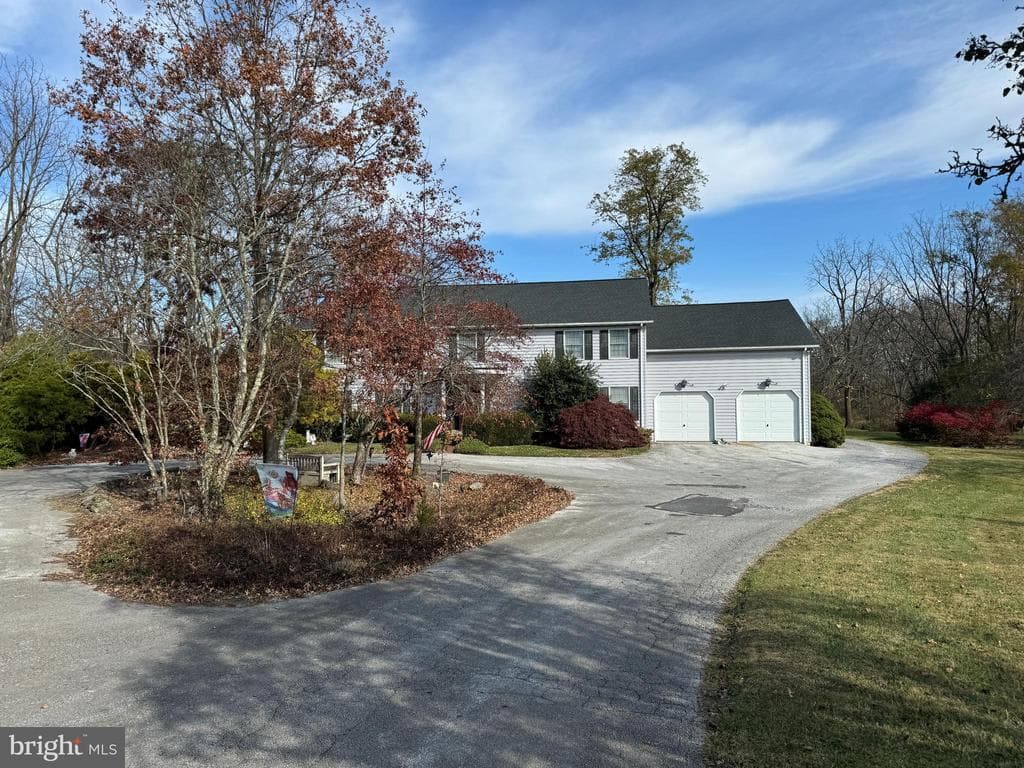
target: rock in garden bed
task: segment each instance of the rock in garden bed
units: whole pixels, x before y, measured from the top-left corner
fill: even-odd
[[[567,491],[545,485],[541,480],[518,476],[453,474],[444,487],[440,505],[437,488],[425,487],[413,520],[400,530],[381,530],[362,521],[380,494],[372,474],[360,488],[349,488],[345,514],[336,511],[337,488],[302,488],[293,519],[271,520],[264,516],[259,487],[246,478],[229,485],[225,513],[214,519],[203,519],[188,512],[190,505],[174,498],[159,504],[148,491],[147,483],[137,478],[115,481],[74,498],[70,533],[79,541],[76,549],[64,556],[70,572],[61,578],[76,578],[120,598],[145,602],[186,604],[251,602],[299,596],[412,573],[446,556],[474,547],[563,509],[572,499]],[[175,486],[187,485],[187,473],[180,473]]]

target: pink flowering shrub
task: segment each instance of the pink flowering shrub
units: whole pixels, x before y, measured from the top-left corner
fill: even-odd
[[[1020,417],[1014,414],[1003,402],[993,401],[981,407],[958,407],[940,403],[924,402],[911,407],[897,423],[897,430],[904,439],[922,442],[933,442],[945,445],[984,447],[1003,440],[1020,426]]]

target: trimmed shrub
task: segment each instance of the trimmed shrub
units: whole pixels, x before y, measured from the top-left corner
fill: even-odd
[[[491,446],[520,445],[532,443],[533,434],[536,430],[536,423],[528,413],[521,411],[509,411],[478,414],[465,417],[462,424],[464,433]]]
[[[22,453],[10,445],[0,443],[0,468],[7,468],[12,467],[24,461],[25,457]]]
[[[551,430],[555,425],[560,413],[565,409],[593,399],[599,394],[599,384],[595,367],[591,364],[582,363],[573,356],[557,357],[549,352],[544,352],[536,358],[526,372],[524,383],[527,410],[542,430]]]
[[[489,446],[481,440],[471,437],[465,437],[454,449],[455,453],[484,455],[487,454]]]
[[[814,391],[811,396],[811,411],[812,445],[821,447],[836,448],[842,445],[846,439],[844,423],[834,406],[826,397]]]
[[[614,449],[629,447],[639,447],[647,444],[648,440],[636,425],[633,415],[628,408],[620,404],[611,403],[606,396],[600,395],[593,399],[562,410],[557,416],[557,433],[560,446],[568,448],[591,448]]]
[[[306,439],[304,435],[293,429],[287,432],[284,439],[284,446],[287,451],[292,451],[306,445]]]
[[[993,401],[981,407],[960,407],[931,402],[919,403],[908,410],[897,422],[897,432],[906,440],[920,442],[933,442],[945,445],[983,447],[1005,440],[1019,425],[1020,419],[1011,412],[1004,402]]]

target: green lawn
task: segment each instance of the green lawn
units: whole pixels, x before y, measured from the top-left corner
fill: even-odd
[[[316,445],[305,445],[292,449],[289,453],[297,455],[338,455],[341,447],[341,443],[327,440],[319,440]],[[352,442],[347,442],[345,448],[346,452],[346,456],[353,456],[355,452],[356,444]],[[373,448],[375,454],[380,453],[383,449],[382,445],[374,443]]]
[[[901,443],[903,442],[899,436],[895,431],[869,430],[851,429],[846,430],[847,437],[855,439],[870,440],[881,442],[888,442]]]
[[[709,726],[705,748],[709,766],[952,768],[1024,765],[1024,451],[1013,449],[972,450],[928,447],[929,464],[924,474],[848,503],[808,524],[767,555],[745,575],[729,602],[704,683]]]
[[[537,445],[529,445],[495,446],[487,446],[485,450],[471,452],[476,455],[535,457],[561,457],[584,458],[631,456],[645,453],[649,450],[649,446],[615,449],[574,449]]]

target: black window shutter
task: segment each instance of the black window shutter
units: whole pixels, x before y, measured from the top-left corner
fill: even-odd
[[[477,332],[477,341],[476,360],[481,363],[485,362],[485,334],[482,332]]]
[[[584,356],[586,360],[593,360],[593,332],[587,329],[584,333],[584,350],[585,354]]]
[[[555,355],[558,359],[564,356],[564,331],[555,331]]]
[[[599,345],[600,347],[599,354],[600,360],[609,359],[609,345],[608,330],[600,330]]]
[[[635,420],[639,420],[639,386],[631,386],[629,389],[629,395],[630,409]]]
[[[637,359],[639,358],[639,329],[630,329],[629,334],[629,354],[630,358]]]
[[[450,336],[449,348],[450,358],[453,360],[457,359],[458,355],[457,339],[457,335]]]

